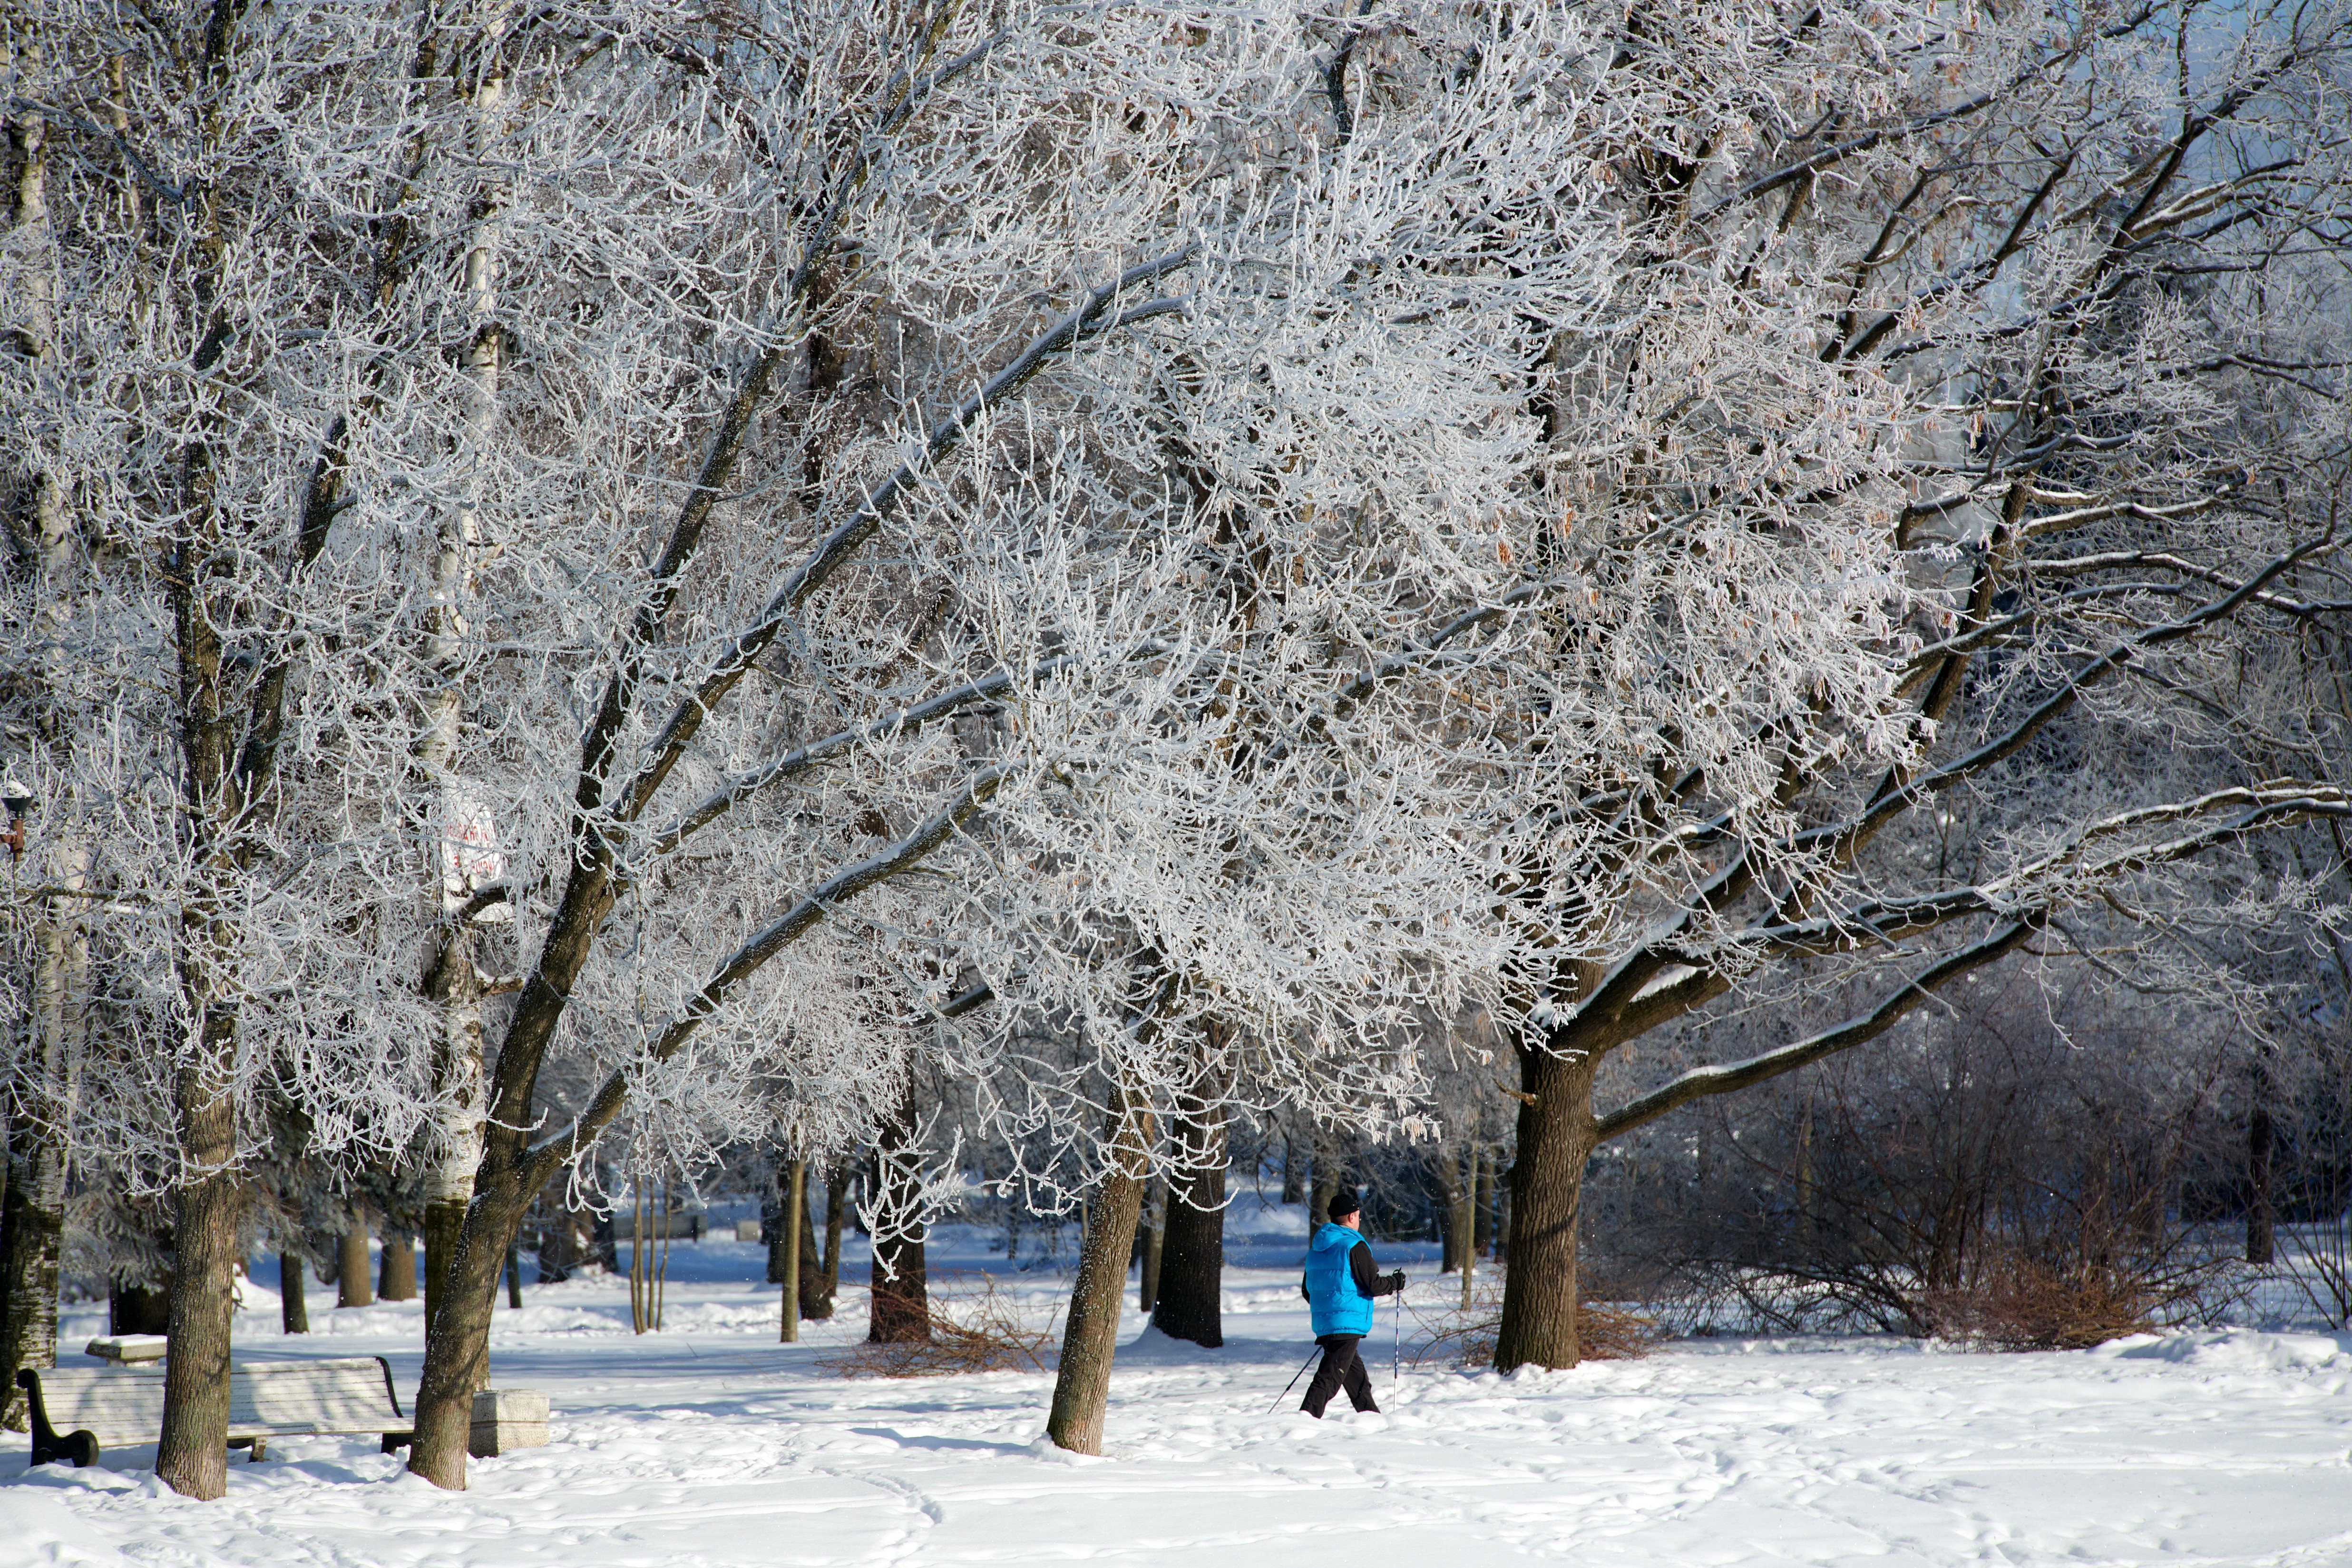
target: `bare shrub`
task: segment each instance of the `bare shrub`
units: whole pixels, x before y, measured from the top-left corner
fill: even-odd
[[[1051,1371],[1055,1329],[1050,1322],[1041,1328],[1028,1322],[1018,1303],[1000,1291],[993,1279],[986,1279],[982,1293],[948,1307],[934,1298],[929,1308],[930,1336],[928,1340],[859,1344],[817,1361],[815,1365],[845,1377],[876,1376],[898,1378],[1003,1371]]]
[[[2062,1270],[2012,1253],[1982,1270],[1968,1288],[1923,1292],[1922,1304],[1944,1336],[2002,1349],[2027,1350],[2084,1348],[2155,1327],[2156,1301],[2143,1280],[2099,1270]]]
[[[1434,1361],[1471,1370],[1492,1365],[1500,1329],[1504,1294],[1503,1274],[1499,1271],[1475,1285],[1470,1305],[1432,1313],[1413,1312],[1419,1333],[1411,1360],[1417,1366]],[[1580,1303],[1578,1323],[1580,1359],[1585,1362],[1636,1359],[1648,1355],[1669,1337],[1657,1319],[1625,1308],[1587,1301]]]
[[[2027,980],[1961,994],[1954,1010],[1867,1062],[1837,1058],[1735,1105],[1706,1106],[1595,1175],[1603,1213],[1595,1277],[1643,1281],[1643,1299],[1682,1333],[1885,1331],[2013,1348],[2080,1346],[2162,1324],[2210,1320],[2242,1288],[2221,1248],[2179,1212],[2184,1180],[2210,1123],[2219,1054],[2162,1033],[2165,1022],[2086,998],[2046,999]]]

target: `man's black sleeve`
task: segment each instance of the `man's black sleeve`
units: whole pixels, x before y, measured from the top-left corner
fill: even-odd
[[[1368,1242],[1359,1241],[1351,1249],[1349,1255],[1350,1271],[1354,1284],[1361,1294],[1374,1298],[1392,1292],[1392,1287],[1387,1280],[1379,1275]]]

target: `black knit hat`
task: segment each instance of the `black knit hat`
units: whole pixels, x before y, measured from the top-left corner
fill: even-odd
[[[1341,1189],[1330,1201],[1328,1210],[1329,1221],[1335,1223],[1349,1216],[1359,1213],[1361,1207],[1354,1191]]]

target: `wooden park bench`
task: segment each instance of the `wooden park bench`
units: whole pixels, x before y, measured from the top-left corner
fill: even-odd
[[[269,1437],[289,1436],[374,1434],[387,1453],[410,1441],[414,1420],[403,1414],[386,1362],[382,1356],[346,1359],[254,1363],[231,1367],[228,1447],[250,1448],[253,1460],[265,1459]],[[82,1467],[96,1462],[103,1448],[155,1443],[160,1437],[164,1399],[164,1372],[160,1366],[104,1369],[21,1369],[16,1381],[28,1392],[33,1437],[31,1463],[37,1466],[62,1458]]]
[[[651,1213],[642,1216],[616,1214],[614,1221],[616,1239],[642,1243],[666,1239],[698,1241],[708,1233],[708,1211],[677,1211],[667,1213]]]

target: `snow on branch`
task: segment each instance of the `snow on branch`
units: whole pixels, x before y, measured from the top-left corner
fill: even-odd
[[[2042,923],[2039,914],[2015,920],[1989,937],[1936,963],[1887,996],[1869,1011],[1795,1043],[1735,1063],[1695,1069],[1594,1120],[1591,1132],[1596,1141],[1606,1141],[1633,1130],[1693,1100],[1749,1087],[1878,1038],[1954,979],[2004,958],[2025,944]]]

